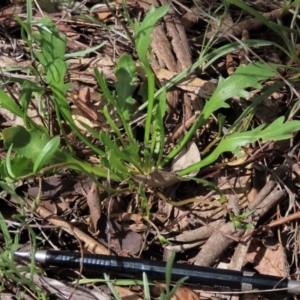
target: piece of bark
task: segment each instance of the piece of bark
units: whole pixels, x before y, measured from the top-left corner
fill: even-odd
[[[287,173],[289,168],[285,165],[280,165],[273,173],[273,174],[270,179],[260,191],[257,195],[255,199],[249,204],[249,210],[251,210],[258,206],[273,189],[276,186],[277,182],[276,177],[280,178],[284,178],[284,177]]]
[[[168,12],[164,17],[164,23],[158,23],[155,27],[151,35],[152,40],[151,47],[155,55],[155,59],[152,58],[152,67],[157,68],[159,66],[164,69],[165,68],[176,73],[180,72],[192,65],[191,53],[190,49],[183,25],[181,23],[173,7],[171,6]],[[180,91],[176,88],[167,91],[167,99],[170,117],[175,112],[179,102]],[[139,2],[143,9],[147,11],[151,5],[158,7],[159,5],[158,1],[154,0],[148,0]],[[161,5],[169,4],[169,1],[165,0],[160,0]],[[154,62],[156,58],[157,62]],[[164,82],[160,83],[164,85]]]
[[[172,238],[169,238],[169,241],[176,242],[185,242],[185,243],[189,242],[193,242],[208,238],[211,235],[212,231],[212,230],[205,226],[202,226],[200,227],[190,231],[184,231],[183,233],[176,236]],[[216,228],[221,226],[226,222],[222,219],[220,220],[218,220],[211,223],[209,224],[213,227],[217,227]]]
[[[191,66],[192,64],[190,47],[189,46],[186,34],[184,28],[176,14],[174,9],[171,5],[169,11],[164,17],[164,19],[166,26],[168,35],[171,39],[172,48],[177,58],[177,67],[178,71],[182,71]],[[161,4],[164,5],[169,4],[169,0],[160,0]]]
[[[214,264],[218,260],[222,254],[228,247],[234,243],[233,240],[217,232],[214,232],[207,241],[198,254],[194,262],[195,265],[204,266],[210,266]],[[221,231],[229,235],[233,235],[237,237],[241,236],[244,232],[244,230],[236,230],[231,222],[227,222],[225,225],[220,228]]]
[[[161,68],[165,68],[169,70],[169,71],[176,72],[178,71],[176,62],[174,57],[172,53],[171,46],[166,36],[163,25],[161,24],[157,24],[154,29],[151,35],[152,40],[151,47],[155,54],[157,58],[158,63]]]

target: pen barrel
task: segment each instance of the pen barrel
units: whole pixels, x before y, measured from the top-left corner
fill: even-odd
[[[54,251],[50,250],[46,252],[45,263],[51,265],[79,269],[82,263],[84,272],[93,277],[102,276],[103,273],[108,273],[121,274],[128,277],[142,278],[142,273],[145,272],[149,278],[157,280],[164,280],[166,272],[166,263],[164,262],[132,258],[93,254],[84,254],[83,258],[79,253],[73,253]],[[172,267],[172,281],[176,281],[188,275],[188,279],[184,283],[196,284],[206,286],[215,287],[224,290],[244,290],[261,289],[286,288],[289,280],[278,277],[238,271],[205,267],[174,263]]]
[[[249,272],[243,272],[243,279],[242,284],[243,290],[247,290],[247,286],[251,287],[250,291],[251,290],[256,289],[260,290],[273,289],[286,289],[288,286],[289,279],[275,276],[261,274]]]

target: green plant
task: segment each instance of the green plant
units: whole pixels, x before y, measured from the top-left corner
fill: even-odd
[[[6,246],[0,248],[0,277],[9,280],[13,282],[17,282],[21,288],[21,290],[18,296],[18,299],[23,299],[23,287],[29,288],[35,296],[39,299],[46,299],[46,294],[38,287],[33,283],[33,278],[34,274],[42,273],[35,268],[35,261],[33,257],[29,266],[23,266],[17,265],[14,259],[14,253],[18,248],[20,236],[18,232],[12,236],[2,214],[0,213],[0,230],[2,233],[4,240],[4,245]],[[36,246],[36,239],[35,234],[29,225],[25,221],[23,217],[19,215],[14,215],[13,220],[21,226],[27,229],[31,237],[34,250]],[[0,287],[0,295],[5,288],[5,281],[2,279]],[[24,273],[30,274],[29,278],[25,277]]]
[[[33,34],[28,24],[23,23],[22,27],[30,38],[26,39],[29,44],[33,38],[43,51],[31,50],[43,67],[42,71],[51,90],[59,125],[69,150],[61,148],[59,138],[52,138],[45,128],[37,125],[27,117],[27,111],[32,92],[41,93],[45,91],[43,87],[28,81],[24,81],[20,108],[0,89],[1,106],[22,117],[27,128],[16,126],[3,130],[2,135],[5,146],[9,149],[6,160],[0,165],[0,173],[3,179],[13,181],[35,175],[40,175],[59,168],[66,167],[83,172],[89,175],[93,174],[100,177],[108,177],[114,180],[141,180],[151,186],[157,174],[165,178],[165,182],[161,182],[162,186],[174,183],[174,177],[163,171],[164,167],[175,158],[190,141],[197,129],[201,127],[217,109],[229,107],[226,101],[234,96],[249,97],[250,93],[245,90],[251,88],[261,89],[261,81],[267,80],[275,75],[276,64],[270,67],[262,63],[256,62],[243,66],[238,67],[234,74],[225,80],[221,78],[215,91],[211,97],[206,103],[200,115],[184,137],[174,148],[171,152],[164,156],[165,140],[163,119],[166,111],[166,100],[165,93],[166,89],[190,72],[205,59],[212,63],[214,59],[225,53],[238,48],[240,44],[232,44],[228,47],[218,49],[218,53],[213,52],[205,55],[198,60],[190,70],[180,74],[163,88],[155,93],[155,84],[154,77],[147,54],[151,42],[150,34],[156,22],[167,12],[168,6],[163,6],[158,9],[151,8],[148,14],[140,25],[135,22],[134,28],[137,53],[144,71],[146,82],[139,88],[147,106],[144,139],[141,145],[136,139],[131,125],[134,115],[133,111],[135,103],[133,95],[137,89],[137,75],[135,62],[128,54],[120,57],[114,70],[117,80],[112,91],[108,86],[103,75],[96,69],[95,74],[102,92],[108,103],[103,109],[103,113],[114,134],[104,131],[98,132],[83,123],[81,124],[103,143],[104,149],[97,148],[80,132],[73,120],[66,97],[68,86],[64,81],[67,68],[65,57],[66,38],[60,36],[56,27],[49,18],[43,18],[40,23],[35,23],[39,30],[40,34]],[[279,118],[267,127],[262,125],[252,130],[240,129],[243,115],[231,126],[227,135],[222,137],[220,130],[215,149],[209,153],[200,161],[182,170],[177,171],[177,175],[185,176],[215,162],[222,153],[229,152],[240,155],[240,148],[260,139],[264,142],[289,138],[291,133],[299,129],[299,121],[284,122],[284,118]],[[65,134],[61,119],[63,117],[77,137],[99,156],[102,163],[98,166],[94,166],[76,158]],[[245,110],[244,115],[253,112],[262,99],[284,84],[279,83],[267,91]],[[110,107],[115,109],[120,120],[121,126],[110,116]],[[14,157],[10,158],[13,151]],[[141,146],[143,151],[141,156]]]
[[[240,229],[249,230],[247,229],[251,229],[254,227],[250,224],[246,223],[246,225],[243,221],[249,216],[252,215],[255,211],[256,210],[252,210],[247,212],[236,216],[233,214],[229,212],[228,211],[229,217],[235,228]]]
[[[148,176],[144,181],[151,186],[151,174],[158,172],[177,155],[193,136],[196,130],[204,124],[217,109],[229,107],[225,101],[234,96],[248,97],[249,93],[244,88],[261,88],[260,81],[268,79],[275,75],[273,71],[261,63],[252,63],[245,67],[240,66],[232,76],[225,80],[221,79],[216,91],[207,102],[201,114],[182,140],[175,147],[169,154],[163,157],[165,140],[163,119],[166,109],[165,89],[155,93],[155,83],[147,53],[151,40],[149,36],[156,22],[166,13],[168,6],[163,6],[156,10],[152,7],[141,25],[134,23],[136,49],[146,76],[146,83],[140,89],[146,89],[145,101],[147,106],[144,140],[141,146],[135,138],[131,122],[134,115],[132,109],[134,105],[133,94],[137,88],[137,76],[135,63],[130,56],[124,55],[120,58],[114,71],[117,79],[114,93],[109,89],[103,75],[96,69],[95,74],[104,96],[108,101],[108,105],[103,108],[103,113],[114,133],[114,136],[104,130],[99,133],[83,124],[95,137],[100,139],[104,146],[104,151],[93,145],[80,131],[73,121],[66,97],[68,85],[63,82],[67,69],[67,65],[65,61],[65,49],[66,39],[60,35],[56,28],[49,18],[43,18],[40,23],[35,23],[39,30],[40,34],[33,34],[27,25],[22,24],[24,29],[30,37],[29,42],[33,38],[41,48],[41,52],[32,50],[42,65],[45,73],[45,78],[51,90],[59,125],[68,144],[60,118],[61,115],[80,140],[101,157],[101,166],[93,166],[79,160],[72,155],[72,146],[68,143],[69,151],[60,147],[58,139],[50,137],[46,129],[37,125],[27,117],[27,110],[31,96],[34,91],[41,93],[44,89],[36,84],[25,81],[22,92],[20,108],[0,89],[1,105],[24,119],[27,129],[18,126],[5,129],[2,133],[6,148],[10,149],[6,160],[2,161],[1,172],[2,178],[13,180],[38,175],[56,168],[67,167],[89,174],[119,180],[134,179],[137,175]],[[288,138],[289,134],[297,129],[298,121],[293,121],[285,124],[280,118],[264,130],[262,125],[254,130],[246,132],[231,132],[221,140],[215,150],[199,163],[177,172],[179,176],[188,175],[191,171],[199,169],[214,162],[222,152],[229,151],[238,154],[239,148],[255,141],[260,138],[264,141]],[[111,116],[109,110],[109,105],[115,108],[122,125],[118,126]],[[271,133],[273,128],[280,123],[282,126],[280,132]],[[231,45],[231,47],[221,51],[222,54],[239,45]],[[15,153],[14,157],[10,159],[10,150]],[[139,154],[142,146],[144,154]]]
[[[114,180],[128,180],[141,181],[151,186],[157,175],[164,178],[162,186],[174,183],[174,176],[163,170],[182,150],[191,140],[198,129],[220,108],[228,108],[227,100],[235,96],[247,98],[251,95],[245,90],[251,88],[262,89],[260,82],[273,78],[277,65],[269,66],[257,61],[238,68],[228,79],[220,79],[218,86],[210,99],[206,102],[202,112],[183,138],[168,154],[164,156],[165,140],[163,119],[166,111],[165,90],[180,80],[202,62],[208,60],[207,65],[211,64],[216,58],[242,46],[238,42],[203,55],[190,69],[178,75],[162,89],[156,92],[154,77],[147,54],[151,40],[150,35],[156,23],[168,11],[168,6],[163,6],[158,9],[151,8],[148,14],[140,25],[136,21],[133,25],[135,34],[134,38],[138,56],[145,74],[145,81],[139,89],[147,106],[144,139],[142,144],[137,141],[131,124],[134,116],[134,93],[138,90],[136,64],[129,55],[120,56],[114,71],[117,79],[113,91],[109,88],[103,75],[96,69],[95,74],[102,92],[108,103],[102,110],[113,133],[106,131],[98,132],[83,123],[82,124],[91,134],[102,142],[104,149],[97,148],[79,130],[73,120],[66,97],[68,86],[65,82],[67,67],[65,57],[66,38],[60,35],[52,21],[46,17],[34,25],[39,29],[39,34],[33,34],[30,25],[19,20],[28,36],[24,39],[31,45],[33,38],[43,51],[37,51],[30,47],[31,51],[41,64],[40,70],[51,90],[59,126],[69,149],[62,148],[58,137],[51,137],[46,128],[37,125],[27,117],[27,110],[32,94],[45,92],[45,88],[35,83],[24,81],[21,98],[21,108],[0,89],[1,106],[22,117],[27,128],[16,126],[3,130],[2,137],[8,150],[7,156],[0,166],[0,175],[7,181],[14,181],[66,167],[82,172],[90,176],[107,177]],[[245,115],[253,112],[262,99],[284,84],[280,83],[272,87],[254,101],[231,127],[225,136],[221,135],[222,120],[218,137],[215,141],[216,147],[200,161],[177,172],[177,176],[185,176],[215,162],[222,153],[231,152],[240,156],[240,148],[260,139],[264,142],[289,138],[291,133],[299,129],[299,121],[284,122],[283,117],[279,118],[267,127],[263,125],[251,130],[239,127]],[[89,164],[76,158],[64,130],[61,117],[66,121],[72,130],[82,142],[100,156],[101,164],[97,166]],[[110,113],[111,106],[115,109],[121,124],[117,124]],[[254,45],[252,41],[248,41],[249,46]],[[256,41],[255,45],[264,43]],[[14,158],[10,157],[14,151]]]
[[[256,62],[243,66],[239,66],[234,73],[229,78],[220,80],[218,86],[210,99],[206,103],[201,113],[190,129],[184,137],[162,161],[159,167],[162,167],[174,158],[194,135],[195,131],[203,125],[214,112],[221,108],[227,108],[230,106],[225,102],[232,97],[237,96],[245,98],[250,97],[250,93],[246,91],[246,88],[253,88],[262,89],[260,81],[269,79],[275,75],[275,72],[270,67],[262,63]],[[284,118],[280,117],[268,126],[261,125],[254,129],[249,131],[237,131],[240,125],[243,115],[231,126],[228,134],[221,139],[215,149],[203,159],[199,162],[177,173],[180,177],[211,164],[217,160],[220,154],[227,152],[232,152],[239,156],[240,154],[240,148],[261,139],[263,142],[280,140],[289,138],[291,133],[298,130],[300,125],[299,121],[284,122]],[[254,110],[264,97],[274,91],[274,86],[258,99],[244,112],[244,116]],[[280,83],[275,87],[278,88],[284,84]]]
[[[162,300],[170,300],[174,295],[179,286],[184,283],[184,282],[187,278],[188,277],[184,277],[177,281],[171,290],[172,267],[175,257],[175,252],[172,252],[172,253],[168,260],[166,264],[166,287],[165,291],[162,291],[159,299]]]
[[[129,125],[130,119],[130,114],[129,110],[133,103],[132,94],[136,88],[135,84],[136,76],[135,64],[130,56],[126,55],[119,59],[115,73],[118,80],[115,86],[116,92],[114,96],[107,87],[103,76],[95,70],[97,79],[108,102],[116,108],[130,143],[126,143],[118,127],[110,116],[106,105],[103,111],[116,136],[123,149],[105,132],[97,133],[90,129],[104,144],[106,152],[94,146],[79,130],[73,121],[65,95],[69,85],[64,83],[67,66],[65,59],[65,49],[66,41],[65,37],[60,36],[55,26],[49,18],[45,17],[39,23],[35,23],[39,30],[40,34],[32,34],[28,27],[23,24],[25,31],[35,40],[43,51],[32,51],[44,68],[45,78],[51,90],[60,128],[65,137],[65,141],[69,142],[64,133],[60,115],[67,121],[73,132],[91,149],[102,158],[103,166],[108,168],[110,179],[119,180],[129,177],[129,173],[134,172],[134,168],[140,172],[145,168],[149,171],[152,156],[158,143],[152,143],[150,153],[146,153],[142,161],[139,154],[139,146],[133,135],[132,129]],[[6,162],[2,161],[2,178],[16,180],[21,177],[27,177],[40,174],[49,170],[42,167],[49,164],[55,168],[68,167],[101,177],[108,177],[108,171],[102,167],[92,166],[79,160],[70,154],[73,148],[69,145],[70,152],[60,148],[58,139],[52,139],[44,128],[38,126],[27,117],[27,108],[33,91],[43,92],[43,88],[25,81],[21,103],[23,107],[19,107],[0,89],[1,106],[9,110],[24,119],[27,129],[17,126],[5,129],[2,134],[6,147],[15,153],[14,159],[7,157]],[[168,7],[164,6],[157,10],[152,9],[140,27],[136,23],[136,41],[147,78],[148,84],[148,98],[151,102],[153,108],[154,98],[154,76],[150,68],[150,64],[146,56],[148,47],[150,42],[149,35],[158,19],[166,13]],[[148,143],[150,134],[150,125],[154,124],[157,139],[163,140],[163,136],[158,136],[163,125],[162,121],[166,106],[165,99],[161,95],[159,104],[160,116],[151,123],[151,113],[148,118],[145,134],[145,143]],[[163,150],[163,145],[159,148],[161,158]],[[38,161],[35,159],[39,153]],[[149,111],[153,111],[150,106]]]

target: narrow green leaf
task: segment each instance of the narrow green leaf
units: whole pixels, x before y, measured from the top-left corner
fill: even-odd
[[[260,104],[266,99],[285,85],[285,83],[283,82],[277,82],[268,88],[268,89],[263,91],[260,95],[255,98],[253,102],[251,102],[249,106],[245,109],[234,123],[230,128],[230,132],[234,132],[242,123],[245,117],[249,115],[254,113],[259,104]]]
[[[15,185],[11,183],[3,182],[5,181],[0,181],[0,187],[15,199],[18,203],[22,209],[24,209],[25,203],[23,199],[17,194],[15,187]],[[25,211],[26,210],[23,210],[24,214],[26,214]]]
[[[13,99],[8,96],[1,88],[0,90],[0,107],[2,107],[6,109],[12,113],[13,114],[22,118],[24,117],[24,114],[22,109],[15,103]],[[37,129],[42,132],[46,133],[48,131],[43,127],[38,125],[33,121],[29,118],[26,117],[27,123],[27,124],[36,129]]]
[[[78,57],[82,57],[95,51],[98,50],[104,46],[107,42],[108,41],[105,41],[101,43],[101,44],[94,47],[88,48],[84,50],[76,52],[68,53],[67,52],[64,56],[65,59],[68,59]]]
[[[8,149],[6,156],[6,162],[5,160],[6,164],[5,165],[7,173],[9,176],[9,177],[14,179],[15,177],[14,173],[11,166],[11,153],[13,146],[13,145],[12,143]]]
[[[104,279],[106,280],[106,284],[107,284],[114,297],[114,299],[118,300],[122,300],[120,296],[114,287],[108,275],[104,273]]]
[[[151,297],[149,287],[149,282],[147,276],[147,275],[144,271],[143,274],[143,279],[144,295],[144,300],[151,300]]]
[[[15,115],[18,116],[22,118],[23,117],[23,113],[22,111],[17,104],[15,104],[14,100],[7,95],[1,88],[0,90],[0,106],[8,110]]]
[[[26,129],[27,127],[28,129],[29,119],[27,116],[27,112],[31,99],[32,94],[35,93],[40,93],[38,94],[44,93],[44,88],[43,88],[39,86],[35,83],[28,80],[26,80],[23,84],[22,86],[21,93],[20,101],[22,106],[23,112],[23,118]]]
[[[112,140],[107,132],[102,131],[100,134],[100,139],[106,148],[106,152],[110,152],[111,154],[109,160],[103,157],[103,162],[106,161],[109,163],[104,165],[113,170],[119,173],[124,171],[124,175],[128,173],[130,169],[127,165],[126,162],[130,163],[134,166],[141,172],[141,166],[142,164],[140,160],[139,151],[139,147],[136,142],[129,145],[130,146],[121,150],[118,145]]]
[[[31,160],[23,156],[17,156],[15,155],[10,161],[10,167],[12,171],[15,176],[15,178],[19,178],[20,176],[24,176],[32,172],[32,167],[33,165]],[[4,162],[2,162],[0,168],[0,178],[3,179],[7,180],[9,183],[11,176],[8,174],[6,166]]]
[[[166,265],[166,275],[165,273],[166,279],[166,289],[167,295],[170,291],[170,288],[172,276],[172,268],[175,258],[175,256],[176,254],[174,250],[171,255],[168,259]]]
[[[156,108],[156,114],[154,114],[153,127],[154,125],[154,132],[152,136],[151,147],[151,153],[150,151],[151,158],[154,152],[157,156],[158,154],[156,165],[158,167],[161,161],[164,150],[165,142],[165,133],[164,116],[166,112],[167,108],[166,91],[165,89],[164,92],[159,95],[159,100],[158,104]]]
[[[186,276],[182,278],[177,281],[174,286],[170,292],[168,296],[168,299],[172,299],[172,298],[175,294],[177,290],[177,289],[190,277]]]
[[[121,108],[118,101],[117,101],[108,88],[107,85],[106,81],[102,73],[99,72],[98,69],[94,69],[95,75],[97,79],[99,85],[103,93],[103,96],[107,99],[109,104],[114,108],[115,108],[122,124],[126,132],[131,143],[134,139],[132,131],[128,121],[125,120],[126,113],[125,111],[125,116],[124,116]],[[114,122],[111,117],[107,114],[109,112],[104,109],[104,113],[109,124],[113,125]],[[121,86],[118,92],[118,93],[122,94],[122,91]],[[116,128],[115,125],[113,129],[114,129],[117,134]]]
[[[147,199],[144,189],[144,186],[142,182],[140,182],[138,189],[142,205],[143,209],[144,207],[146,217],[149,219],[150,217],[150,209],[148,201],[148,197]]]
[[[224,115],[220,113],[219,115],[218,113],[218,124],[219,128],[218,133],[218,137],[221,137],[222,135],[222,130],[224,126],[226,120],[226,116],[224,116]]]
[[[11,237],[8,229],[4,218],[0,210],[0,224],[1,232],[3,236],[6,246],[6,248],[10,248],[12,243],[12,239]]]
[[[100,139],[100,133],[96,130],[87,124],[80,120],[78,120],[78,121],[82,127],[83,127],[94,137],[98,139]]]

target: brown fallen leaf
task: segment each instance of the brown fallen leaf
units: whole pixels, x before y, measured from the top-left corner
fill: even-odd
[[[93,235],[97,232],[98,228],[97,229],[97,224],[101,217],[102,213],[100,194],[98,186],[94,183],[93,183],[87,195],[87,203],[89,207],[90,213],[90,219],[89,230]]]
[[[110,12],[98,12],[94,14],[96,18],[100,21],[102,21],[112,16],[112,13]]]
[[[77,127],[83,132],[87,132],[86,128],[82,126],[80,122],[81,122],[91,127],[92,128],[98,128],[107,129],[104,124],[97,121],[95,121],[90,118],[85,117],[80,109],[75,106],[71,108],[72,117]]]
[[[185,286],[181,286],[176,290],[175,295],[170,299],[173,300],[201,300],[199,296],[192,290],[189,288]]]
[[[143,240],[141,234],[133,231],[128,230],[124,224],[120,223],[113,219],[110,220],[111,225],[108,230],[107,223],[107,219],[105,215],[103,215],[99,224],[99,228],[97,228],[99,231],[99,237],[106,241],[109,245],[110,249],[117,253],[120,256],[124,256],[135,255],[140,252],[143,245]]]
[[[40,199],[55,199],[61,196],[64,197],[71,195],[75,195],[82,194],[88,191],[91,184],[90,181],[84,178],[78,177],[74,179],[64,178],[59,178],[54,176],[50,176],[42,181],[41,188]],[[33,183],[30,187],[26,186],[21,186],[17,189],[21,192],[25,193],[29,196],[33,198],[37,197],[39,192],[39,187],[38,183]]]
[[[210,98],[217,86],[215,83],[203,80],[199,78],[195,77],[191,77],[187,76],[184,80],[181,80],[176,86],[186,91],[192,92],[204,98]],[[155,74],[158,79],[161,80],[170,81],[171,79],[177,75],[177,73],[169,71],[165,69],[156,67],[152,67]]]
[[[173,172],[180,171],[196,163],[197,163],[201,160],[200,155],[199,149],[198,148],[194,142],[189,142],[180,152],[178,155],[176,155],[172,162],[172,168],[171,168]],[[187,176],[196,176],[199,171],[199,168],[198,170],[192,172]]]
[[[17,125],[24,126],[24,122],[23,118],[20,117],[7,110],[4,108],[0,108],[0,113],[1,117],[5,120],[2,122],[1,121],[1,126],[15,126]],[[34,110],[30,108],[29,108],[27,114],[29,118],[33,120],[36,124],[43,125],[39,116],[37,112]]]
[[[283,277],[287,277],[289,272],[288,268],[288,264],[285,252],[281,245],[273,238],[271,239],[276,243],[272,243],[277,247],[269,247],[271,246],[266,247],[259,239],[256,238],[252,240],[246,255],[246,260],[253,264],[255,269],[261,274],[271,275]],[[270,238],[267,239],[270,241]]]
[[[174,295],[175,296],[172,296],[171,300],[201,300],[199,296],[193,291],[189,288],[185,286],[180,286],[176,291]],[[167,285],[163,282],[157,282],[155,286],[152,288],[151,292],[151,296],[154,298],[159,298],[160,294],[165,290],[166,286]]]
[[[137,294],[130,290],[130,288],[127,288],[119,286],[114,286],[115,289],[118,293],[121,299],[132,300],[136,300],[143,299],[137,295]]]

